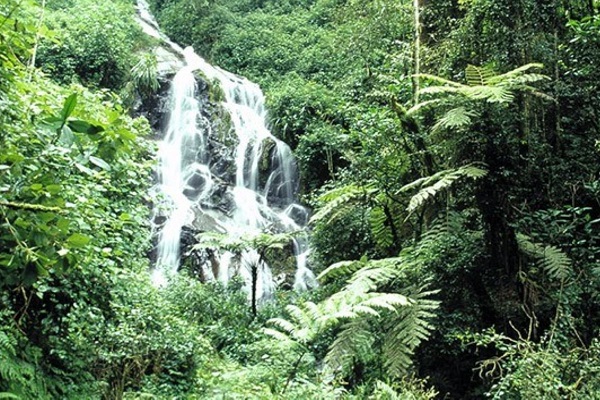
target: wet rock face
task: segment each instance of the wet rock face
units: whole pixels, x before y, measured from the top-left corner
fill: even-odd
[[[152,129],[156,134],[155,138],[160,138],[163,121],[164,121],[169,112],[168,104],[170,84],[170,80],[172,76],[168,77],[162,77],[159,80],[159,88],[156,93],[149,95],[144,93],[136,92],[132,108],[132,113],[134,117],[138,117],[143,116],[148,120]]]

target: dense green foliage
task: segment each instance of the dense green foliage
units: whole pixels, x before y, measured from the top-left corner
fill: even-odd
[[[143,51],[153,44],[135,26],[131,1],[47,0],[5,0],[0,7],[0,398],[64,398],[399,399],[468,398],[523,399],[597,398],[600,379],[600,239],[599,119],[600,5],[595,1],[430,0],[417,2],[382,0],[154,0],[150,2],[165,32],[181,45],[191,45],[214,63],[259,82],[266,91],[273,131],[293,146],[302,168],[304,199],[313,206],[311,262],[323,286],[306,294],[282,291],[260,308],[235,282],[227,287],[201,283],[182,272],[165,290],[151,286],[148,275],[151,240],[148,194],[154,149],[147,120],[131,118],[116,92],[151,96],[158,87],[155,57]],[[262,235],[234,243],[223,237],[204,237],[231,251],[253,245],[263,257],[275,257],[290,237]]]
[[[77,0],[79,1],[48,1],[48,8],[45,12],[45,22],[47,27],[58,34],[55,41],[43,41],[39,47],[37,61],[42,70],[61,83],[78,82],[99,87],[118,89],[124,85],[134,62],[134,51],[148,40],[142,33],[133,17],[131,3],[118,1],[104,2]]]
[[[374,262],[392,262],[394,272],[409,271],[417,280],[400,280],[384,285],[387,292],[400,293],[413,283],[432,277],[440,305],[432,338],[418,350],[412,372],[429,379],[441,393],[457,397],[534,398],[593,397],[599,362],[595,352],[598,335],[599,245],[596,230],[600,215],[598,192],[598,74],[598,2],[520,1],[421,1],[416,30],[414,1],[258,1],[194,2],[184,1],[152,2],[163,28],[177,41],[191,45],[213,62],[260,82],[267,94],[274,131],[293,146],[301,164],[305,194],[318,213],[313,217],[313,264],[319,269],[348,259],[355,272],[369,274]],[[384,353],[376,355],[363,343],[343,353],[354,356],[354,370],[345,376],[353,390],[368,382],[391,377],[385,372],[370,373],[390,361]],[[307,314],[311,309],[314,321],[327,321],[317,316],[330,299],[312,306],[302,305],[282,327],[294,341],[301,340],[294,323],[311,326]],[[372,340],[383,340],[387,328],[370,323]],[[330,281],[332,294],[343,287],[342,276]],[[471,369],[483,361],[481,378],[472,378]],[[352,336],[336,333],[336,338],[352,346]]]

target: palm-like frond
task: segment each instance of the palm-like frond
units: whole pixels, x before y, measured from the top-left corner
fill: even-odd
[[[462,95],[468,99],[475,100],[484,100],[491,103],[510,103],[514,98],[514,92],[521,89],[528,90],[527,84],[549,79],[547,76],[537,73],[525,73],[532,69],[541,69],[543,66],[537,63],[530,63],[503,74],[497,74],[490,68],[486,66],[479,67],[471,65],[468,65],[465,71],[466,79],[466,84],[463,84],[432,75],[426,74],[418,74],[421,78],[441,84],[428,87],[421,89],[420,93],[429,95],[446,94]],[[422,106],[418,105],[412,108],[419,109],[427,105]]]
[[[381,248],[387,248],[394,244],[394,237],[390,228],[390,220],[389,222],[388,217],[382,208],[376,207],[371,210],[369,214],[369,221],[371,230],[373,237],[377,244]]]
[[[466,79],[469,86],[480,86],[489,85],[491,80],[495,75],[494,71],[490,68],[486,66],[479,67],[472,65],[468,65],[465,70]]]
[[[330,266],[320,273],[317,277],[318,280],[323,280],[331,278],[336,278],[341,276],[345,276],[355,272],[364,266],[364,263],[361,259],[356,261],[343,261],[335,263]]]
[[[349,280],[345,290],[348,290],[358,292],[365,292],[372,291],[395,278],[402,273],[401,262],[402,264],[402,259],[398,258],[387,258],[380,260],[373,260],[369,262],[362,268],[355,272]]]
[[[539,63],[529,63],[524,65],[507,72],[503,74],[495,75],[489,79],[488,84],[497,84],[503,82],[510,82],[523,76],[532,74],[523,74],[527,71],[534,69],[543,69],[543,64]],[[547,76],[539,74],[534,74],[539,76],[541,80],[542,79],[549,79]]]
[[[280,249],[288,245],[299,232],[290,232],[286,233],[270,234],[262,232],[255,234],[248,234],[240,236],[231,235],[215,232],[202,232],[196,237],[199,242],[192,247],[193,250],[199,250],[207,248],[215,248],[236,253],[251,249],[265,249],[269,248],[274,249],[278,248]]]
[[[356,319],[350,321],[342,326],[336,338],[330,346],[327,354],[324,360],[326,365],[332,370],[344,370],[350,367],[355,360],[363,361],[364,355],[371,354],[370,350],[374,342],[374,336],[370,330],[370,327],[367,321],[363,319]]]
[[[449,86],[447,87],[461,88],[465,86],[463,84],[440,77],[435,75],[423,73],[419,73],[421,74],[416,74],[417,77],[422,78],[425,80],[427,80],[439,83],[445,85]]]
[[[423,109],[439,103],[443,100],[440,99],[432,99],[420,102],[412,107],[406,111],[406,116],[411,116]]]

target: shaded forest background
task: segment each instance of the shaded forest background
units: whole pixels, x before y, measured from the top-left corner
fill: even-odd
[[[313,208],[311,266],[320,275],[321,289],[307,293],[280,292],[253,317],[240,285],[202,284],[184,271],[164,291],[151,286],[147,272],[152,239],[149,208],[155,147],[147,120],[129,116],[135,99],[157,90],[155,41],[144,36],[135,22],[132,1],[48,0],[6,0],[0,9],[0,398],[123,398],[390,399],[475,398],[594,399],[600,392],[599,296],[600,292],[600,238],[599,123],[600,5],[597,1],[463,0],[390,1],[322,0],[152,0],[151,5],[163,30],[177,43],[190,46],[214,64],[254,80],[265,90],[273,132],[292,146],[302,170],[302,200]]]

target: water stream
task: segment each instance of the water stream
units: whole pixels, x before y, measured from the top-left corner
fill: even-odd
[[[165,219],[158,233],[157,258],[152,280],[158,285],[164,285],[169,275],[177,273],[182,257],[180,253],[182,229],[197,220],[199,214],[209,214],[213,223],[210,229],[235,238],[265,232],[276,233],[301,231],[306,223],[307,210],[296,202],[298,175],[295,161],[289,147],[272,135],[267,126],[267,115],[263,93],[255,83],[211,65],[194,52],[191,47],[182,49],[161,33],[144,0],[138,0],[138,17],[146,33],[161,40],[180,56],[183,65],[175,75],[171,84],[169,117],[158,152],[159,163],[157,191],[161,199],[157,212]],[[202,114],[203,107],[195,74],[198,70],[211,82],[218,82],[225,96],[221,105],[228,113],[236,145],[231,162],[235,171],[225,193],[231,200],[231,209],[226,213],[215,211],[215,194],[220,186],[215,184],[215,174],[210,170],[220,162],[210,155],[211,123]],[[271,269],[255,250],[247,250],[237,256],[227,251],[215,253],[202,267],[204,279],[226,283],[235,275],[242,277],[248,290],[252,280],[252,267],[257,270],[256,295],[258,300],[270,297],[276,286]],[[306,238],[301,237],[294,240],[293,246],[297,264],[294,283],[294,289],[303,290],[316,286],[316,281],[306,262],[309,251]]]

